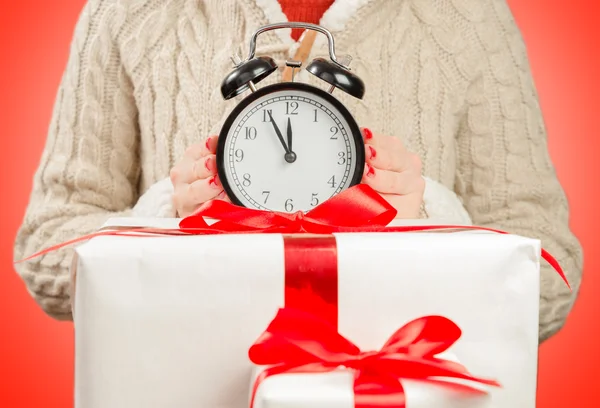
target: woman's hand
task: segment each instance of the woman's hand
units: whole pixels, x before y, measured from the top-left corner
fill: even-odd
[[[425,187],[425,181],[421,174],[422,165],[419,156],[408,151],[400,140],[395,137],[376,134],[365,128],[363,134],[365,144],[366,164],[362,182],[370,186],[391,204],[398,212],[396,218],[411,219],[419,218]]]
[[[406,150],[401,141],[397,138],[373,133],[368,129],[363,129],[365,143],[366,163],[362,182],[369,185],[398,210],[397,218],[419,218],[420,210],[423,200],[425,182],[421,175],[421,162],[418,156]],[[202,204],[213,199],[229,200],[217,175],[216,155],[217,136],[211,136],[203,143],[196,144],[189,147],[184,156],[171,170],[170,177],[174,187],[173,203],[179,217],[185,217],[192,214]]]
[[[213,199],[229,200],[217,175],[216,152],[217,140],[217,136],[211,136],[203,143],[196,144],[189,147],[182,158],[170,171],[170,177],[174,187],[173,203],[179,217],[185,217],[190,215],[202,204]]]

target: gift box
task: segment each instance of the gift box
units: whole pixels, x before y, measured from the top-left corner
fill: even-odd
[[[354,394],[352,388],[352,373],[346,370],[340,369],[334,372],[313,374],[296,374],[282,375],[270,378],[261,385],[255,397],[253,408],[354,408]],[[406,397],[406,408],[487,408],[493,406],[490,395],[485,387],[481,387],[482,392],[474,395],[459,388],[455,388],[439,385],[434,385],[416,380],[403,380],[403,386]],[[252,372],[255,377],[259,375],[262,369],[256,366]],[[453,358],[449,354],[444,358]]]
[[[75,332],[75,405],[79,408],[148,408],[179,407],[243,408],[248,406],[248,388],[254,366],[248,359],[248,349],[282,306],[299,307],[322,315],[363,350],[378,349],[400,325],[424,315],[443,315],[460,326],[463,335],[452,347],[452,354],[475,375],[496,379],[503,388],[490,390],[485,407],[535,407],[537,361],[540,241],[528,238],[482,231],[431,232],[406,230],[402,232],[379,232],[322,234],[236,233],[209,235],[141,237],[129,236],[98,236],[77,247],[74,310]],[[150,220],[114,219],[109,225],[177,229],[179,220],[164,219]],[[344,384],[344,373],[334,374],[327,381]]]

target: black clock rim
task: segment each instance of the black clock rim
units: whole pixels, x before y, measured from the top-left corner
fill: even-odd
[[[246,207],[233,191],[226,176],[225,163],[225,148],[226,138],[233,123],[242,111],[253,102],[261,97],[273,92],[285,90],[298,90],[313,93],[329,102],[337,109],[348,124],[354,140],[356,148],[356,163],[355,170],[348,188],[359,184],[363,178],[365,161],[365,148],[361,130],[357,122],[351,113],[339,100],[329,93],[321,89],[314,86],[302,83],[292,82],[286,82],[269,85],[259,89],[246,97],[237,105],[228,116],[222,127],[219,135],[216,153],[217,173],[224,190],[232,203],[239,206]]]

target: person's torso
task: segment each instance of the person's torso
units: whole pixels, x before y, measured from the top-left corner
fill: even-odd
[[[431,2],[402,0],[338,1],[325,14],[320,23],[333,32],[337,56],[352,55],[351,70],[365,82],[366,94],[360,101],[340,91],[333,92],[352,113],[360,126],[369,128],[376,132],[401,138],[407,148],[419,154],[423,161],[424,173],[453,189],[457,163],[455,136],[459,128],[472,68],[476,63],[469,58],[454,22]],[[221,81],[232,69],[231,56],[237,51],[243,59],[248,55],[250,38],[256,29],[265,24],[280,22],[286,18],[276,0],[229,1],[215,0],[174,0],[167,2],[146,2],[138,9],[128,10],[131,17],[119,38],[120,53],[133,86],[139,117],[142,175],[140,191],[167,175],[174,162],[180,159],[187,147],[219,132],[220,127],[235,106],[247,93],[225,102],[221,94]],[[281,64],[292,57],[296,49],[288,30],[266,32],[258,37],[256,55],[270,55]],[[319,34],[308,59],[329,56],[326,37]],[[330,86],[303,69],[294,80],[326,89]],[[258,88],[281,81],[281,69],[258,84]]]

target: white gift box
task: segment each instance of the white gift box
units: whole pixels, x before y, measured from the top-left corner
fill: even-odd
[[[354,408],[353,377],[351,371],[340,369],[333,372],[323,373],[283,374],[271,376],[264,380],[257,389],[252,408]],[[489,394],[469,394],[436,384],[407,379],[402,379],[401,383],[406,397],[406,408],[489,408],[492,402],[489,392],[491,388],[480,384],[473,384],[465,381],[451,380],[449,382],[460,384],[468,384],[479,390],[487,392]],[[460,363],[456,356],[450,352],[437,354],[438,358]],[[259,375],[266,367],[254,366],[251,388]]]
[[[246,408],[253,367],[247,356],[249,348],[284,304],[284,241],[280,234],[235,234],[214,236],[128,237],[97,237],[77,247],[77,272],[74,305],[75,339],[75,408]],[[535,407],[537,363],[540,241],[523,237],[475,231],[449,232],[336,234],[338,257],[338,325],[340,333],[364,350],[379,349],[394,331],[413,319],[427,315],[441,315],[454,321],[462,329],[462,336],[452,347],[452,352],[473,375],[498,380],[503,388],[491,390],[487,408]],[[130,225],[174,228],[179,220],[167,219],[147,220],[115,219],[109,225]]]

